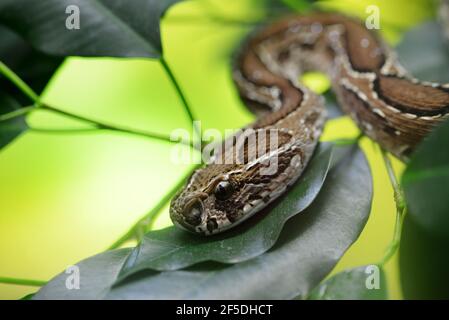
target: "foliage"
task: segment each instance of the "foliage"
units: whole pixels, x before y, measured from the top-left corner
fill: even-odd
[[[344,271],[335,275],[322,283],[309,294],[308,299],[313,300],[384,300],[388,298],[386,278],[381,266],[372,265],[368,266],[364,266]],[[379,283],[375,283],[374,277],[371,279],[367,276],[371,274],[374,276],[376,271],[379,270],[379,276],[378,274]]]
[[[304,213],[291,218],[284,228],[275,246],[267,252],[242,262],[229,264],[204,262],[182,270],[159,272],[153,269],[137,273],[129,277],[120,277],[120,273],[129,260],[134,258],[133,250],[125,249],[105,253],[81,262],[78,266],[84,275],[86,284],[81,290],[66,290],[65,283],[67,275],[63,272],[37,293],[34,299],[75,299],[85,297],[89,298],[126,299],[170,299],[174,298],[205,299],[248,298],[281,299],[305,296],[332,268],[351,243],[355,241],[363,228],[370,213],[372,189],[370,171],[363,153],[356,146],[340,148],[336,153],[330,173],[318,197]],[[295,200],[295,189],[302,189],[299,182],[286,197],[285,202],[295,201],[302,202],[301,198]],[[251,248],[251,242],[242,242],[240,249],[243,253],[246,247]],[[260,232],[264,221],[257,224],[254,228]],[[191,254],[202,256],[203,252],[199,251]],[[152,247],[157,249],[157,243],[151,243]],[[146,267],[151,269],[151,259]],[[316,170],[308,175],[319,174]],[[222,241],[226,249],[226,240]],[[321,159],[314,159],[315,163]],[[118,279],[118,284],[113,285]]]
[[[257,217],[226,234],[208,238],[199,238],[172,227],[146,233],[139,245],[132,249],[110,250],[77,263],[83,274],[82,290],[66,290],[65,283],[67,275],[62,272],[36,293],[23,299],[75,299],[82,298],[103,299],[219,298],[318,299],[384,299],[388,297],[383,265],[399,247],[399,239],[394,239],[384,259],[378,264],[381,282],[379,290],[367,290],[365,266],[347,270],[323,281],[351,244],[358,238],[370,214],[372,194],[372,180],[369,166],[362,152],[356,145],[357,140],[340,142],[333,149],[331,144],[321,144],[305,173],[286,195]],[[45,1],[5,0],[0,3],[0,135],[0,150],[30,128],[26,115],[38,109],[55,113],[90,125],[92,130],[105,130],[142,136],[146,138],[170,143],[169,137],[161,134],[114,125],[58,109],[41,101],[39,94],[65,58],[70,56],[136,58],[155,59],[166,73],[190,120],[195,120],[194,112],[165,57],[160,30],[160,19],[170,7],[181,0],[135,0],[131,2],[118,0],[51,0]],[[392,182],[399,197],[403,187],[408,211],[401,239],[401,271],[405,296],[411,298],[448,297],[447,289],[439,285],[447,266],[444,250],[448,241],[449,224],[447,195],[449,154],[446,147],[449,142],[449,123],[445,123],[424,142],[413,157],[402,178],[402,186],[396,185],[393,173]],[[407,34],[397,50],[407,65],[416,75],[436,78],[427,80],[442,81],[448,73],[440,72],[449,61],[442,51],[437,25],[429,23]],[[268,12],[283,13],[287,8],[304,12],[315,8],[334,9],[352,0],[318,1],[312,5],[310,1],[268,0],[261,5]],[[76,5],[83,13],[83,32],[61,28],[65,23],[66,15],[60,14],[70,5]],[[113,246],[119,246],[134,236],[153,214],[157,214],[171,196],[171,191],[155,206],[155,210],[144,218]],[[405,15],[397,21],[388,15],[385,21],[397,38],[397,29],[404,29],[414,22]],[[252,25],[260,21],[244,21],[226,17],[215,19],[220,23]],[[399,200],[396,237],[400,235],[403,205]],[[350,12],[360,16],[362,5],[359,1]],[[430,58],[422,61],[423,47],[431,50]],[[420,20],[430,16],[431,9],[421,10]],[[419,2],[412,8],[428,8],[428,4]],[[326,91],[328,105],[334,110],[332,98]],[[209,6],[209,0],[195,0]],[[332,116],[339,117],[341,113],[334,111]],[[426,42],[419,46],[415,45],[420,40]],[[259,18],[274,18],[267,14]],[[35,12],[48,12],[37,16]]]

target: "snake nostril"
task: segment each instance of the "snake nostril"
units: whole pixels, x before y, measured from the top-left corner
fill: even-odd
[[[185,222],[192,226],[197,226],[202,223],[202,219],[203,211],[201,203],[197,200],[185,213]]]

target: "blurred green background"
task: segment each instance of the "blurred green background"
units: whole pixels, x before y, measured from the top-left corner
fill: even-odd
[[[135,136],[106,132],[55,134],[28,132],[0,152],[0,276],[46,280],[80,260],[104,250],[127,231],[189,170],[189,166],[169,163],[172,145]],[[166,59],[171,66],[197,117],[202,120],[203,128],[239,128],[255,119],[241,103],[231,78],[230,65],[231,56],[241,40],[252,28],[246,22],[261,19],[265,14],[263,1],[251,0],[199,0],[183,2],[171,8],[162,23],[162,36]],[[157,61],[133,59],[87,58],[69,58],[52,78],[43,95],[45,101],[62,109],[112,123],[168,134],[175,128],[192,129],[181,103],[164,72]],[[379,150],[371,141],[364,139],[361,144],[369,159],[374,179],[374,200],[371,216],[363,233],[338,264],[332,274],[347,268],[378,262],[392,237],[395,217],[393,194]],[[405,30],[435,16],[435,3],[431,0],[378,0],[329,0],[317,1],[316,5],[325,10],[337,10],[364,18],[366,5],[378,5],[381,11],[381,32],[392,45],[397,44]],[[40,111],[27,118],[32,126],[40,128],[78,128],[83,125]],[[323,140],[357,136],[358,130],[347,117],[327,122]],[[396,256],[386,267],[391,299],[401,298]],[[0,284],[0,299],[15,299],[36,291],[37,287],[28,287]],[[320,78],[309,77],[307,82],[319,91],[324,91],[329,84]],[[166,206],[155,224],[155,228],[162,228],[170,224]],[[399,174],[403,168],[401,163],[393,162]],[[284,1],[294,8],[300,1]]]

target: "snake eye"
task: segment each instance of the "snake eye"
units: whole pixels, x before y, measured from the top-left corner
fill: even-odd
[[[220,200],[225,200],[227,199],[232,195],[233,191],[233,187],[231,183],[227,181],[221,181],[220,184],[219,182],[215,188],[215,189],[214,193],[216,198]]]
[[[202,208],[200,202],[196,202],[187,213],[185,216],[185,220],[189,225],[194,226],[198,226],[202,221]]]

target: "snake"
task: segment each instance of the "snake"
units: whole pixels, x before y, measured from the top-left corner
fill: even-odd
[[[252,32],[241,45],[234,59],[232,74],[239,94],[245,104],[259,115],[255,122],[245,128],[257,133],[256,140],[245,139],[237,146],[238,134],[227,138],[221,149],[208,164],[194,171],[184,186],[173,198],[170,205],[170,217],[175,225],[190,232],[208,236],[231,229],[261,211],[287,191],[299,178],[307,166],[316,148],[326,122],[325,99],[306,87],[299,79],[304,72],[317,71],[325,73],[331,81],[331,87],[343,112],[355,122],[363,134],[378,143],[381,147],[406,163],[416,147],[449,114],[449,85],[419,80],[413,77],[400,63],[396,54],[375,30],[368,29],[361,20],[334,13],[315,12],[307,15],[291,15],[281,18]],[[250,152],[259,148],[266,149],[272,133],[276,134],[277,144],[275,148],[255,157],[249,157]],[[276,159],[276,170],[268,174],[262,172],[272,159]],[[245,161],[231,163],[223,160],[238,155]]]

